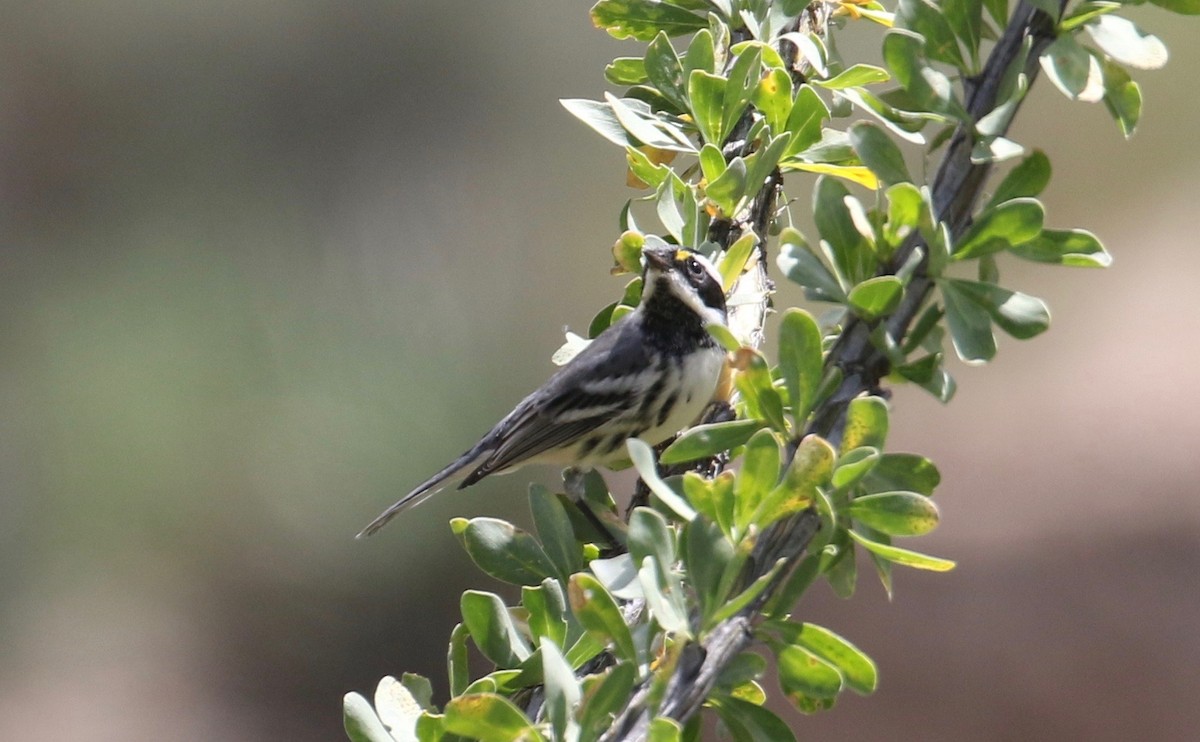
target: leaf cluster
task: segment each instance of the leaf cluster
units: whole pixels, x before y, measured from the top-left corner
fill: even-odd
[[[486,590],[465,592],[448,652],[449,702],[436,706],[427,680],[410,675],[382,680],[372,705],[357,693],[345,697],[346,730],[355,740],[596,740],[612,738],[635,711],[649,719],[639,735],[652,740],[698,739],[700,715],[674,711],[675,680],[730,621],[751,616],[749,643],[766,652],[736,651],[705,688],[702,702],[735,740],[788,740],[796,737],[764,703],[772,684],[806,714],[829,708],[844,689],[867,695],[877,686],[876,665],[860,650],[831,630],[792,618],[798,600],[817,582],[848,599],[856,590],[860,565],[869,565],[890,597],[895,565],[944,572],[955,564],[895,543],[930,532],[938,523],[938,468],[922,455],[888,450],[889,409],[878,383],[913,383],[946,402],[954,395],[945,341],[963,362],[984,363],[997,353],[996,330],[1020,340],[1046,331],[1050,314],[1044,301],[1000,284],[1001,261],[1013,259],[1063,266],[1106,267],[1112,259],[1096,237],[1083,229],[1048,228],[1040,196],[1051,178],[1049,158],[1008,138],[1008,129],[1039,69],[1071,99],[1104,103],[1126,137],[1141,118],[1141,92],[1127,70],[1154,69],[1167,60],[1162,43],[1119,15],[1125,5],[1104,0],[1034,0],[1036,20],[1054,39],[1030,32],[1030,6],[1009,7],[1007,0],[899,0],[891,10],[875,0],[812,4],[797,0],[599,0],[590,11],[594,23],[615,37],[646,42],[642,55],[616,58],[604,72],[616,89],[599,100],[564,100],[566,109],[624,152],[634,196],[622,207],[612,272],[637,274],[644,248],[673,243],[711,256],[734,298],[749,271],[764,270],[770,237],[777,239],[774,266],[825,311],[818,317],[796,306],[782,310],[772,359],[757,346],[763,327],[710,329],[729,351],[731,379],[725,392],[736,419],[695,425],[657,453],[637,438],[627,441],[629,457],[651,497],[624,517],[601,476],[568,469],[558,493],[534,485],[528,494],[534,532],[494,518],[457,519],[450,525],[480,570],[521,590],[515,603]],[[946,214],[946,199],[919,176],[944,147],[966,140],[972,173],[1005,170],[984,200],[968,192],[965,218]],[[881,29],[882,67],[843,60],[835,42],[838,28],[861,21]],[[763,543],[798,515],[818,519],[820,527],[797,556],[761,561]],[[597,312],[586,333],[592,338],[637,306],[643,285],[633,276],[617,300]],[[879,362],[848,395],[844,348],[858,332]],[[810,238],[795,227],[781,183],[809,190],[816,231]],[[474,651],[496,669],[473,680],[467,662]],[[1195,0],[1154,0],[1169,11],[1199,13]],[[992,85],[994,104],[981,111],[973,97],[978,85]],[[554,360],[567,361],[588,339],[572,335]]]

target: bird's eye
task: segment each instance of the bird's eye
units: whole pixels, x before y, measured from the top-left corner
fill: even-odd
[[[685,264],[686,268],[690,275],[696,277],[700,277],[704,275],[705,271],[702,265],[698,261],[693,258],[688,258]]]

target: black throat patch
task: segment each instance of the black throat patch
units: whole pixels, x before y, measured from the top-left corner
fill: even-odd
[[[698,347],[705,348],[715,347],[716,343],[704,327],[701,317],[674,294],[669,285],[669,278],[659,277],[644,307],[644,321],[649,341],[663,351],[675,355],[683,355]],[[723,295],[720,300],[723,307]]]

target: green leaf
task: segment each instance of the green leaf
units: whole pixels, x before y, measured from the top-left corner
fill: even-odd
[[[351,692],[346,694],[343,699],[343,717],[344,729],[352,742],[396,742],[370,705],[366,698],[360,694]]]
[[[724,533],[728,534],[732,532],[734,507],[733,494],[734,475],[730,470],[712,480],[705,479],[694,472],[686,472],[683,477],[683,489],[688,499],[705,517],[719,525]]]
[[[468,649],[466,643],[470,633],[464,623],[458,623],[452,632],[447,657],[447,666],[450,692],[451,696],[457,696],[462,694],[470,682],[470,672],[468,664]]]
[[[760,80],[754,92],[752,100],[756,108],[762,112],[772,132],[778,134],[788,130],[788,122],[793,106],[793,88],[791,78],[785,69],[772,69]]]
[[[959,260],[974,258],[994,253],[1033,239],[1039,235],[1043,229],[1044,211],[1040,202],[1031,198],[1017,198],[1002,203],[986,210],[978,217],[967,232],[954,248],[952,259]]]
[[[567,642],[568,622],[566,616],[566,601],[560,585],[556,580],[549,578],[538,588],[523,587],[521,604],[528,612],[527,624],[529,632],[535,641],[543,637],[548,638],[559,646],[564,646]]]
[[[786,432],[787,424],[783,414],[783,404],[779,393],[774,387],[774,383],[765,359],[760,352],[748,348],[738,352],[739,371],[734,378],[735,385],[742,397],[749,415],[754,418],[764,420],[779,432]]]
[[[1008,334],[1018,339],[1026,339],[1036,336],[1048,328],[1050,319],[1048,307],[1040,299],[991,284],[957,280],[943,280],[938,284],[949,284],[959,299],[971,302],[981,309]],[[943,296],[947,296],[946,285],[942,285]]]
[[[937,280],[937,285],[940,289],[946,310],[946,317],[954,347],[959,357],[965,362],[984,362],[989,360],[995,355],[996,347],[989,313],[958,286],[959,282],[947,279]]]
[[[730,68],[725,93],[720,137],[722,141],[729,135],[749,103],[761,76],[761,47],[753,46],[740,52]]]
[[[1107,0],[1085,0],[1073,5],[1064,15],[1058,26],[1060,33],[1075,30],[1102,15],[1118,11],[1123,7],[1121,3]]]
[[[548,638],[543,637],[540,642],[544,682],[546,715],[554,732],[554,739],[570,739],[578,732],[573,716],[582,696],[581,687],[572,667],[566,660],[558,646]]]
[[[959,101],[953,84],[948,76],[931,66],[926,57],[925,39],[918,34],[904,29],[895,28],[885,33],[883,49],[884,59],[898,82],[912,97],[913,103],[930,111],[940,113],[965,122],[969,116]]]
[[[738,279],[742,274],[759,239],[753,230],[749,230],[730,246],[722,255],[717,267],[722,277],[722,288],[727,293],[731,290]]]
[[[636,665],[629,663],[619,663],[603,674],[591,680],[585,680],[583,701],[580,716],[581,738],[585,740],[595,740],[611,725],[613,716],[623,708],[631,696],[636,675]]]
[[[882,398],[875,396],[860,396],[850,401],[847,409],[846,418],[840,451],[843,455],[856,448],[869,447],[883,450],[889,429],[888,408],[887,404]]]
[[[773,625],[783,629],[784,640],[791,644],[802,646],[834,667],[841,673],[847,687],[862,695],[872,694],[878,685],[877,670],[873,661],[857,647],[840,636],[826,628],[810,623],[799,624],[787,622]]]
[[[781,455],[776,437],[770,430],[763,429],[759,431],[747,442],[743,456],[743,463],[735,481],[734,495],[736,504],[735,523],[738,533],[745,533],[751,517],[767,493],[776,486],[779,478]]]
[[[683,65],[684,79],[689,78],[692,71],[699,70],[711,73],[715,71],[715,40],[709,29],[705,28],[697,32],[690,43],[686,54],[682,61]]]
[[[705,326],[705,329],[714,340],[726,350],[730,352],[737,352],[743,345],[726,326],[718,324],[710,324]]]
[[[867,122],[856,122],[848,131],[851,143],[862,162],[874,172],[883,183],[890,185],[911,181],[902,153],[891,138],[877,127]]]
[[[886,194],[888,203],[887,218],[883,231],[884,240],[893,248],[897,247],[913,232],[930,220],[922,191],[910,183],[899,183],[887,189]]]
[[[439,714],[425,713],[417,720],[417,738],[419,742],[452,742],[456,737],[447,733],[444,726],[444,715]]]
[[[544,738],[519,708],[502,696],[492,693],[476,693],[451,699],[445,707],[445,728],[449,732],[484,742],[543,742]]]
[[[571,609],[587,631],[599,640],[613,645],[619,658],[637,664],[637,652],[630,632],[613,597],[595,577],[586,573],[578,573],[569,578],[568,593]]]
[[[784,312],[779,325],[779,349],[780,371],[787,388],[797,429],[802,430],[815,400],[815,392],[821,381],[823,364],[822,334],[815,319],[809,313],[797,308],[791,308]]]
[[[831,588],[838,597],[845,599],[852,598],[856,590],[857,572],[856,553],[849,541],[848,531],[841,529],[834,541],[836,552],[826,564],[822,566],[822,570]]]
[[[982,0],[942,0],[941,9],[950,27],[961,41],[966,48],[970,58],[977,63],[982,29]]]
[[[468,521],[456,518],[452,523],[452,527],[467,552],[480,569],[496,579],[513,584],[536,586],[547,577],[556,575],[556,567],[536,539],[529,534],[504,521],[492,518],[475,518]]]
[[[681,549],[687,576],[700,602],[702,624],[708,625],[707,618],[726,600],[721,588],[721,582],[727,566],[733,557],[733,546],[725,536],[719,524],[707,518],[698,518],[685,525],[681,537]]]
[[[1003,162],[1022,155],[1024,151],[1022,146],[1002,136],[984,136],[977,139],[971,153],[970,160],[973,164],[996,163]]]
[[[923,135],[919,133],[927,121],[928,117],[896,109],[881,98],[863,88],[852,88],[838,92],[841,98],[851,103],[881,123],[896,137],[922,146],[925,142]]]
[[[461,609],[465,624],[473,640],[485,657],[501,668],[515,668],[533,652],[517,629],[508,611],[500,597],[492,593],[468,590],[461,597]]]
[[[721,210],[727,216],[732,215],[736,212],[738,203],[746,193],[747,179],[747,167],[744,159],[740,157],[735,157],[718,177],[708,182],[704,192]]]
[[[944,332],[940,322],[945,313],[937,303],[932,303],[923,311],[910,331],[901,346],[902,351],[906,356],[923,346],[931,352],[936,352],[941,349]]]
[[[619,121],[608,103],[581,99],[561,99],[559,103],[572,114],[606,139],[622,147],[637,146],[637,142],[631,138]]]
[[[691,154],[695,152],[695,147],[686,137],[682,130],[675,125],[654,114],[647,103],[631,98],[619,98],[609,93],[605,93],[605,100],[618,122],[631,136],[633,140],[659,149],[683,152]]]
[[[813,84],[828,89],[839,90],[871,84],[885,82],[890,79],[890,74],[883,68],[872,65],[858,63],[844,70],[833,77],[825,80],[812,80]]]
[[[728,164],[721,152],[720,148],[708,142],[708,144],[703,145],[699,153],[699,160],[704,178],[710,182],[717,179],[724,173],[728,166]]]
[[[944,403],[949,401],[953,396],[956,390],[956,384],[944,367],[944,356],[941,352],[929,354],[915,361],[903,364],[895,367],[895,372],[905,379],[913,382],[932,394],[935,398]]]
[[[832,447],[826,440],[815,435],[809,435],[802,439],[780,483],[763,501],[751,521],[762,528],[775,521],[813,506],[818,496],[818,488],[830,481],[836,456]]]
[[[671,465],[706,458],[735,447],[744,443],[764,425],[761,420],[733,420],[725,422],[699,425],[688,430],[676,439],[661,455],[660,460],[663,465]]]
[[[796,645],[789,645],[782,648],[777,654],[777,665],[781,687],[786,695],[794,702],[799,698],[809,698],[828,699],[835,698],[842,688],[842,676],[834,667],[806,648]]]
[[[723,144],[722,138],[723,114],[727,81],[723,78],[701,70],[696,70],[690,73],[688,80],[688,96],[693,119],[704,141],[719,147]]]
[[[722,691],[732,691],[739,687],[756,681],[763,676],[767,668],[766,659],[756,652],[747,650],[735,656],[720,670],[716,682],[716,688]]]
[[[682,208],[685,218],[683,236],[683,245],[697,249],[708,235],[708,224],[709,220],[708,211],[700,208],[700,204],[696,200],[696,189],[690,185],[683,190]]]
[[[648,46],[644,62],[644,74],[662,95],[680,110],[688,110],[683,68],[680,60],[665,33],[659,33]]]
[[[848,299],[851,308],[857,316],[869,321],[878,319],[892,312],[898,305],[903,295],[903,284],[897,277],[888,275],[871,278],[858,284],[851,290]]]
[[[914,492],[894,491],[856,497],[848,508],[851,517],[882,533],[894,536],[912,536],[921,535],[933,530],[938,525],[939,515],[936,505],[927,497]]]
[[[1099,61],[1071,35],[1063,35],[1058,37],[1045,51],[1040,58],[1041,66],[1053,84],[1068,98],[1089,102],[1098,102],[1103,96],[1104,90],[1102,70]]]
[[[400,683],[422,710],[430,710],[435,708],[432,703],[432,683],[428,678],[414,673],[403,673]]]
[[[709,619],[710,626],[714,626],[736,615],[761,596],[768,587],[773,583],[787,561],[781,557],[766,574],[762,575],[738,594],[719,607]]]
[[[683,728],[676,721],[668,717],[658,717],[651,720],[648,731],[647,742],[680,742]]]
[[[1140,86],[1132,80],[1126,71],[1118,65],[1106,60],[1103,66],[1104,82],[1104,100],[1106,107],[1117,123],[1125,139],[1131,137],[1136,129],[1141,114],[1142,100]]]
[[[1006,27],[1008,20],[1008,0],[984,0],[984,4],[989,14],[1001,28]]]
[[[856,284],[874,275],[875,257],[868,242],[855,225],[846,200],[851,197],[845,186],[833,178],[820,177],[814,188],[814,201],[813,212],[815,221],[822,238],[828,242],[832,250],[835,268],[840,278],[851,284]]]
[[[1127,19],[1113,15],[1102,15],[1085,26],[1094,43],[1104,52],[1116,62],[1137,69],[1149,70],[1162,68],[1167,63],[1168,51],[1162,41],[1155,36],[1144,33],[1132,22]]]
[[[785,722],[765,707],[731,696],[723,696],[709,699],[735,742],[795,742],[795,735]]]
[[[804,244],[788,243],[784,242],[776,261],[779,268],[788,278],[806,289],[806,297],[816,300],[841,303],[846,300],[846,295],[837,279],[817,256]]]
[[[940,473],[932,461],[919,455],[906,453],[887,453],[882,456],[876,466],[868,475],[865,481],[867,492],[876,493],[894,490],[907,490],[914,491],[926,496],[932,495],[940,480]]]
[[[687,610],[682,593],[682,586],[678,578],[670,574],[670,565],[661,565],[654,556],[645,556],[638,573],[638,580],[641,585],[647,608],[662,630],[686,638],[690,637]]]
[[[997,188],[984,210],[1015,199],[1034,198],[1042,192],[1049,182],[1051,175],[1051,168],[1049,160],[1041,150],[1034,150],[1031,154],[1010,170]]]
[[[637,85],[647,81],[646,67],[643,59],[634,57],[623,57],[614,59],[604,70],[606,80],[616,85]]]
[[[889,601],[893,599],[893,583],[894,563],[869,550],[867,553]],[[874,530],[862,523],[858,523],[853,527],[859,534],[879,543],[891,545],[890,537]]]
[[[851,450],[839,458],[831,478],[831,483],[835,489],[845,489],[856,484],[871,472],[881,459],[881,455],[879,449],[867,446]]]
[[[747,184],[754,188],[761,188],[771,173],[776,168],[790,144],[791,134],[786,131],[772,138],[763,146],[746,157],[747,170],[746,179]]]
[[[542,542],[544,551],[557,569],[559,579],[565,580],[569,575],[583,568],[582,552],[577,542],[567,511],[557,497],[549,492],[545,487],[535,484],[530,486],[530,507],[538,534]]]
[[[629,530],[627,536],[627,545],[634,565],[641,565],[647,557],[653,557],[664,570],[669,570],[675,559],[674,538],[665,518],[659,513],[648,507],[637,507],[632,512],[629,521]]]
[[[683,243],[683,234],[686,222],[684,215],[681,211],[676,192],[676,184],[681,188],[685,187],[673,172],[660,186],[655,204],[658,218],[671,237],[678,243]]]
[[[673,511],[684,521],[691,521],[696,515],[696,511],[659,476],[655,462],[653,449],[649,445],[637,438],[629,438],[626,443],[630,457],[640,476],[654,495],[665,505]]]
[[[594,316],[589,325],[588,332],[588,338],[593,339],[610,326],[612,322],[612,315],[614,311],[618,306],[620,302],[615,302],[608,305],[601,310]],[[568,341],[560,351],[568,348],[572,359],[583,347],[573,348],[568,334]]]
[[[1044,230],[1037,238],[1009,248],[1012,253],[1024,259],[1067,266],[1104,268],[1111,265],[1112,259],[1096,236],[1085,230]]]
[[[624,553],[608,558],[599,558],[591,560],[589,565],[592,571],[605,587],[616,599],[627,600],[638,599],[644,597],[640,585],[637,580],[637,565],[630,554]]]
[[[847,532],[853,539],[869,551],[897,564],[918,569],[941,572],[952,570],[956,564],[950,560],[934,557],[905,549],[872,541],[851,530]]]
[[[963,70],[968,71],[960,50],[957,39],[946,17],[936,5],[926,0],[900,0],[897,10],[897,25],[917,33],[925,39],[925,47],[928,57]]]
[[[632,38],[641,41],[651,41],[660,31],[670,36],[676,36],[698,31],[707,25],[707,20],[676,6],[652,0],[600,0],[591,9],[591,18],[594,25],[605,30],[616,39]]]
[[[822,139],[822,123],[830,118],[830,110],[811,85],[803,84],[798,90],[786,123],[786,129],[792,136],[785,153],[785,157],[805,151]]]

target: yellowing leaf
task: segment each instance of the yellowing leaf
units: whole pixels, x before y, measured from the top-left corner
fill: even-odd
[[[823,163],[809,163],[794,161],[781,163],[781,169],[785,171],[795,170],[820,174],[827,174],[853,182],[872,190],[878,189],[879,180],[872,171],[864,166],[853,166],[835,165]]]

